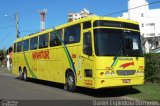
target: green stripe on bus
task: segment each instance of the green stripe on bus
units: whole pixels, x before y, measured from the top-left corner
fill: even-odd
[[[29,65],[27,58],[25,54],[24,48],[23,46],[23,51],[25,62],[29,70],[29,71],[33,78],[37,79],[36,75],[34,74]],[[23,42],[23,39],[22,40]]]
[[[37,79],[36,75],[34,74],[30,67],[26,57],[25,53],[23,52],[25,60],[25,62],[28,68],[30,73],[32,76],[32,77]]]
[[[56,35],[60,41],[62,45],[66,55],[69,62],[70,68],[73,69],[73,67],[71,61],[69,57],[69,53],[68,55],[66,48],[64,44],[61,40],[61,39],[57,33],[56,30],[54,31]]]
[[[118,56],[111,67],[115,67],[117,64],[119,59]]]

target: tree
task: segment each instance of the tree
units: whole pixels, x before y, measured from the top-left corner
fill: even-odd
[[[3,61],[4,59],[4,51],[2,50],[0,50],[0,61]]]
[[[5,59],[5,55],[6,51],[2,50],[0,50],[0,61],[3,61]]]

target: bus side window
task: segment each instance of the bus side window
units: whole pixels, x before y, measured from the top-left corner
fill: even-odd
[[[86,32],[85,34],[84,32],[83,41],[83,53],[90,56],[92,55],[92,47],[91,36],[91,32]]]
[[[58,37],[58,36],[60,37],[60,39],[62,39],[62,30],[59,30],[55,32],[52,32],[50,33],[50,47],[57,46],[61,45],[61,43]],[[58,34],[56,35],[56,34]],[[59,35],[57,36],[57,35]]]
[[[40,35],[39,38],[39,48],[44,48],[48,47],[48,34],[43,34],[45,35]]]
[[[18,52],[17,51],[16,48],[17,44],[16,46],[17,43],[14,43],[14,53]]]
[[[78,24],[65,28],[64,33],[64,43],[67,44],[78,43],[80,40],[80,35],[81,29],[80,28],[80,24]]]
[[[32,50],[37,49],[38,43],[38,37],[34,37],[30,39],[30,50]]]
[[[25,40],[23,42],[23,49],[24,51],[28,51],[29,49],[29,39]]]
[[[83,29],[91,28],[91,22],[89,20],[88,22],[84,22],[83,25]]]
[[[18,42],[17,45],[17,52],[22,52],[22,41],[20,42]]]

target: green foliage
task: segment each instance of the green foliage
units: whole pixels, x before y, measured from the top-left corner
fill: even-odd
[[[145,54],[145,81],[150,82],[155,82],[160,83],[160,53],[148,53],[150,54]]]
[[[0,61],[4,60],[4,51],[2,50],[0,50]]]
[[[146,83],[146,84],[139,86],[133,86],[133,89],[132,90],[137,90],[140,92],[138,93],[134,93],[127,96],[134,98],[141,100],[157,101],[160,101],[160,91],[159,93],[160,84],[156,83]],[[133,92],[135,91],[131,91]]]

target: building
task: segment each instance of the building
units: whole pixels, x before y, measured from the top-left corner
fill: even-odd
[[[142,44],[144,48],[146,53],[150,52],[155,49],[160,47],[160,13],[159,15],[160,11],[160,7],[159,9],[150,9],[147,1],[145,0],[128,0],[128,11],[127,13],[123,13],[123,16],[119,18],[122,18],[138,21],[140,25],[141,37],[142,35],[143,40]]]
[[[160,47],[157,48],[152,50],[153,53],[160,53]]]
[[[74,21],[79,19],[84,18],[90,16],[95,16],[95,14],[89,12],[89,10],[88,10],[84,8],[84,9],[77,13],[72,12],[68,13],[68,22]]]

